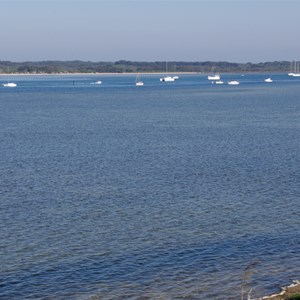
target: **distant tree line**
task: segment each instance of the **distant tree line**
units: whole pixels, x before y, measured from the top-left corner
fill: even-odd
[[[75,61],[50,61],[28,62],[20,62],[0,61],[0,74],[7,73],[43,74],[68,73],[142,73],[167,72],[181,72],[209,73],[213,71],[222,73],[231,72],[241,72],[245,73],[250,72],[286,72],[290,71],[291,63],[287,61],[280,61],[256,63],[242,63],[220,62],[207,61],[203,62],[195,62],[173,61],[167,63],[163,61],[149,62],[130,61],[122,60],[114,62],[101,62],[81,61],[77,60]]]

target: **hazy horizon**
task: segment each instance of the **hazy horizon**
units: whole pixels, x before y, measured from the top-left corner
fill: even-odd
[[[7,28],[0,32],[1,45],[0,60],[16,62],[33,61],[69,61],[76,60],[98,62],[113,62],[121,60],[150,62],[157,61],[222,61],[238,63],[251,63],[300,60],[300,42],[297,38],[298,30],[298,13],[300,9],[300,2],[291,0],[284,1],[268,0],[261,1],[253,0],[174,0],[138,0],[109,0],[59,0],[0,0],[2,13],[1,28]]]

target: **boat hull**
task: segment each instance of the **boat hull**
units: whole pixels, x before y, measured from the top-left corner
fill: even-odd
[[[210,75],[212,76],[208,76],[208,80],[220,80],[220,75]]]
[[[6,83],[2,85],[5,87],[15,87],[18,85],[14,83]]]
[[[159,81],[164,82],[174,82],[175,80],[175,78],[170,76],[167,76],[159,79],[161,80]]]
[[[228,85],[239,85],[239,82],[237,81],[230,81],[229,80]]]

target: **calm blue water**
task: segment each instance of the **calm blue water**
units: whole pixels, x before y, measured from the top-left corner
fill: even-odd
[[[158,75],[142,76],[145,87],[134,87],[134,76],[25,76],[12,78],[19,86],[12,89],[0,87],[0,286],[0,299],[240,299],[241,280],[245,268],[253,261],[260,261],[249,278],[249,286],[253,288],[252,296],[260,296],[276,291],[278,287],[299,278],[300,260],[300,170],[300,79],[290,78],[284,74],[274,74],[272,85],[262,82],[268,75],[226,75],[223,80],[238,79],[242,83],[238,86],[212,85],[201,75],[182,76],[174,83],[160,83]],[[102,86],[91,85],[95,80],[102,80]]]

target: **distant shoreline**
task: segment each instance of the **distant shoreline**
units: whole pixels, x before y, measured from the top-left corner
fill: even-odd
[[[91,75],[100,76],[106,76],[115,75],[121,76],[154,75],[167,76],[176,75],[199,75],[206,76],[212,73],[207,72],[168,72],[142,72],[114,73],[106,72],[92,73],[86,73],[71,72],[67,73],[0,73],[0,77],[3,76],[58,76],[68,76],[72,75],[77,76],[89,76],[87,75],[93,76]],[[220,74],[283,74],[288,73],[283,71],[279,71],[269,72],[265,71],[257,72],[259,71],[245,72],[236,72],[231,71],[227,72],[220,72]]]
[[[81,75],[85,75],[83,76],[90,75],[101,75],[99,76],[116,75],[124,76],[133,75],[159,75],[163,76],[167,74],[166,73],[160,72],[148,72],[142,73],[144,72],[122,73],[111,73],[107,72],[107,73],[102,72],[96,73],[80,73],[76,72],[72,73],[68,73],[0,73],[0,76],[60,76]],[[204,73],[191,72],[169,72],[168,75],[196,75],[208,75]]]
[[[278,61],[253,63],[249,62],[245,63],[218,61],[151,61],[153,62],[118,60],[120,61],[110,62],[101,61],[97,62],[73,60],[74,61],[34,61],[20,62],[0,61],[0,73],[19,74],[72,74],[76,73],[83,74],[126,74],[143,73],[147,74],[166,73],[191,73],[195,74],[220,73],[238,73],[267,72],[271,73],[278,72],[295,72],[299,63],[295,61]]]

